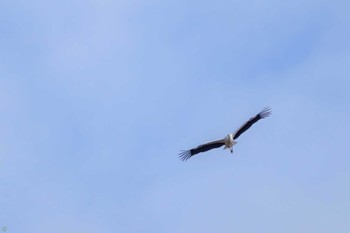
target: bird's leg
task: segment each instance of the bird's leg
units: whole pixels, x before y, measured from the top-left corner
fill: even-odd
[[[232,154],[233,152],[233,147],[230,147],[230,150]]]

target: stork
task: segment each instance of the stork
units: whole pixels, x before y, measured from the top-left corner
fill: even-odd
[[[254,124],[261,119],[263,119],[267,117],[271,114],[271,110],[270,107],[265,107],[263,110],[243,124],[241,127],[236,130],[236,132],[228,134],[222,139],[213,141],[203,144],[202,144],[195,148],[193,148],[189,150],[184,150],[180,152],[179,157],[184,161],[188,160],[191,157],[199,153],[205,152],[210,150],[224,146],[223,150],[224,149],[229,149],[232,154],[233,152],[233,146],[238,142],[234,141],[243,133],[247,130]]]

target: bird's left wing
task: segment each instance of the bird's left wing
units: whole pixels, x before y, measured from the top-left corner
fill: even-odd
[[[245,123],[233,134],[233,138],[234,140],[238,138],[241,134],[247,130],[255,123],[261,119],[268,117],[271,113],[271,109],[268,107],[266,107],[259,113],[255,116],[251,118]]]
[[[195,148],[189,150],[185,150],[180,152],[179,157],[184,161],[185,161],[194,155],[199,153],[207,151],[212,149],[221,147],[221,146],[225,145],[225,143],[224,139],[220,139],[222,140],[217,140],[202,144]]]

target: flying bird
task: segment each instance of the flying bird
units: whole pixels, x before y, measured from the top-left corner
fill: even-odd
[[[251,118],[246,122],[238,129],[233,133],[229,134],[222,139],[213,141],[203,144],[202,144],[195,148],[188,150],[184,150],[180,152],[179,157],[184,161],[188,160],[191,157],[199,153],[205,152],[210,150],[224,146],[223,150],[224,149],[230,149],[230,152],[233,153],[233,146],[238,142],[234,141],[243,133],[247,130],[254,124],[261,119],[268,117],[271,113],[271,109],[269,107],[265,107],[260,113]]]

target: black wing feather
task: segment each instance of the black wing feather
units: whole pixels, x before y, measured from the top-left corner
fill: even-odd
[[[240,129],[238,129],[234,135],[233,139],[235,140],[236,139],[244,132],[249,129],[252,125],[261,119],[268,117],[271,113],[271,109],[269,107],[265,107],[260,113],[255,116],[251,118],[243,125],[242,125]]]
[[[192,156],[202,152],[205,152],[212,149],[221,147],[221,146],[225,145],[224,141],[220,142],[217,142],[216,140],[216,142],[204,144],[190,150],[186,150],[181,152],[179,155],[180,158],[184,161],[185,161],[191,157]]]

